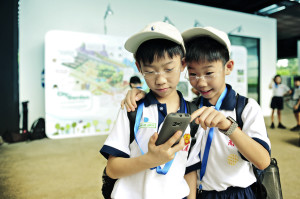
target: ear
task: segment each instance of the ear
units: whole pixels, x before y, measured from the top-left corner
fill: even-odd
[[[228,75],[231,73],[234,67],[234,61],[232,60],[230,60],[226,63],[225,68],[225,74]]]
[[[185,59],[186,58],[182,58],[181,63],[182,67],[181,65],[181,71],[182,73],[187,65]]]
[[[135,66],[136,65],[139,72],[142,73],[141,70],[141,68],[138,62],[135,62]]]

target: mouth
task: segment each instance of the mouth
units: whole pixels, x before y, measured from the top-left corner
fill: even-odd
[[[165,92],[169,89],[167,88],[163,88],[159,89],[155,89],[159,92]]]
[[[206,95],[211,94],[209,93],[213,90],[211,88],[210,90],[204,91],[200,91],[201,95]]]

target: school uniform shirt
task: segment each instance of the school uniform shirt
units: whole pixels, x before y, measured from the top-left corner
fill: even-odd
[[[300,85],[299,87],[295,87],[294,90],[292,99],[293,97],[293,100],[297,100],[300,99]]]
[[[216,190],[217,191],[223,191],[230,187],[237,187],[246,188],[255,182],[256,178],[253,172],[252,164],[241,155],[236,147],[229,137],[218,131],[218,128],[214,128],[214,132],[207,162],[206,171],[202,179],[202,189],[206,191]],[[242,131],[259,143],[270,152],[270,141],[268,137],[261,108],[254,99],[249,98],[248,102],[244,109],[241,116],[243,123],[243,127]],[[230,85],[226,85],[228,90],[219,111],[226,116],[230,116],[236,120],[235,104],[236,100],[236,94]],[[197,159],[195,155],[202,159],[208,135],[209,129],[205,130],[202,127],[197,137],[197,141],[190,155],[193,155]],[[203,99],[203,106],[211,106],[207,99]],[[200,182],[200,172],[197,170],[198,179],[197,183],[199,188]],[[201,156],[199,157],[199,149]],[[198,150],[196,153],[195,150]]]
[[[276,86],[275,82],[272,86],[273,94],[274,97],[283,97],[285,93],[287,93],[290,89],[289,87],[284,84],[277,84]]]
[[[158,174],[156,169],[148,169],[135,174],[118,179],[115,184],[111,197],[114,199],[163,199],[169,198],[176,199],[176,198],[181,199],[189,194],[189,188],[184,178],[186,167],[190,166],[195,163],[187,161],[188,152],[191,140],[190,133],[190,128],[189,125],[184,133],[185,147],[177,153],[169,170],[166,175]],[[137,134],[134,141],[130,144],[130,130],[129,121],[126,110],[120,109],[114,126],[103,146],[100,152],[106,159],[110,155],[117,157],[130,158],[137,157],[142,155],[141,150],[146,154],[148,150],[148,143],[151,136],[161,128],[165,116],[167,115],[166,104],[160,104],[156,99],[151,91],[145,96],[143,111]],[[178,112],[185,113],[185,104],[181,93],[179,91],[180,101],[180,108]],[[162,169],[165,165],[161,165]]]

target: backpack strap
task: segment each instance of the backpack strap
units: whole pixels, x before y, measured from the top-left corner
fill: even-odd
[[[195,123],[195,120],[193,120],[190,124],[190,129],[191,129],[190,133],[191,135],[191,139],[190,150],[188,152],[188,157],[192,148],[196,142],[195,134],[196,134],[199,127],[199,125]],[[187,112],[190,114],[191,114],[199,108],[194,104],[196,103],[186,101],[187,108]]]
[[[236,113],[236,120],[238,124],[238,125],[242,130],[243,126],[243,122],[241,116],[244,109],[248,102],[248,98],[238,94],[237,92],[236,99],[236,107],[235,105]]]
[[[134,138],[134,129],[135,121],[136,117],[137,109],[133,110],[135,111],[127,112],[127,114],[130,124],[130,140],[129,144],[131,144],[133,142]]]

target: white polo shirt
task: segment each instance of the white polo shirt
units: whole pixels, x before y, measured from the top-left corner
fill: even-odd
[[[294,87],[293,100],[297,100],[300,99],[300,87],[296,87],[295,89]]]
[[[192,166],[198,162],[187,161],[188,152],[191,140],[190,135],[190,129],[189,125],[184,133],[184,137],[186,145],[183,150],[177,153],[171,166],[167,174],[166,175],[158,174],[155,169],[148,169],[130,176],[124,177],[117,180],[114,187],[111,197],[114,199],[157,199],[161,198],[164,199],[168,198],[177,199],[175,198],[181,199],[189,194],[189,188],[184,178],[186,167]],[[129,121],[126,110],[120,110],[119,112],[114,126],[103,146],[100,152],[107,158],[109,154],[118,157],[130,158],[142,155],[140,147],[145,154],[148,150],[148,142],[153,133],[158,131],[158,124],[160,129],[162,125],[159,125],[159,120],[161,120],[161,113],[157,113],[163,109],[160,103],[154,103],[150,104],[145,102],[143,109],[143,112],[136,138],[138,142],[134,141],[129,145],[130,133]],[[182,108],[182,103],[181,104],[180,112],[184,112],[184,108]],[[145,101],[149,100],[149,96],[147,94]],[[162,168],[165,165],[161,165]]]
[[[276,87],[275,82],[272,87],[273,91],[273,96],[278,97],[283,97],[285,93],[287,93],[290,89],[289,87],[284,84],[278,84]]]
[[[252,164],[243,157],[229,137],[218,131],[218,128],[214,128],[214,132],[207,163],[206,171],[202,180],[202,184],[203,190],[209,191],[213,190],[218,191],[223,191],[230,187],[239,187],[246,188],[256,181],[253,171]],[[255,100],[249,98],[247,105],[246,105],[242,114],[243,126],[242,131],[264,146],[270,152],[270,141],[268,137],[261,108]],[[232,90],[231,86],[227,85],[228,91],[219,111],[226,116],[230,116],[236,120],[235,103],[236,99],[234,90]],[[196,154],[199,158],[199,149],[201,149],[201,160],[203,157],[204,151],[209,130],[209,128],[206,130],[199,128],[200,129],[195,146],[192,150],[191,155],[197,160]],[[200,185],[200,172],[198,171],[198,180],[197,184]],[[204,106],[209,106],[208,101],[204,99]]]

